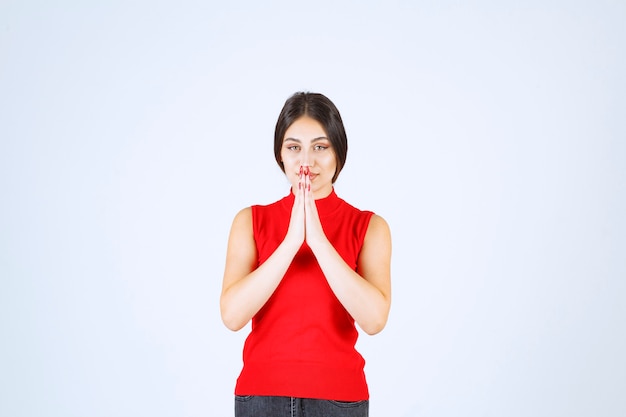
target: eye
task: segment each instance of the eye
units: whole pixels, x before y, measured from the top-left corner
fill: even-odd
[[[286,148],[291,151],[297,151],[301,148],[300,147],[299,145],[289,145],[291,146],[287,146]]]
[[[322,151],[328,149],[328,146],[322,145],[315,145],[314,150],[317,151]]]

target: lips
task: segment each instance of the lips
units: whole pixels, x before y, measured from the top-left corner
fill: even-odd
[[[301,166],[300,171],[297,175],[299,176],[306,175],[304,176],[308,175],[310,179],[311,180],[315,179],[319,174],[313,173],[310,171],[308,167],[302,167]]]

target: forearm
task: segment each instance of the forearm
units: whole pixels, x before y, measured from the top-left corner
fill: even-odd
[[[334,294],[363,331],[369,334],[375,334],[381,331],[387,322],[390,306],[390,295],[385,294],[348,266],[329,241],[318,243],[314,252],[318,262]]]
[[[263,306],[273,293],[285,274],[298,249],[298,245],[284,241],[264,263],[254,270],[228,287],[223,289],[220,301],[222,320],[229,329],[236,331],[244,327]]]

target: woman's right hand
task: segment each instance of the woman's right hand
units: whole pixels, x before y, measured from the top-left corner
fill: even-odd
[[[304,190],[305,184],[305,177],[304,168],[301,166],[299,176],[298,189],[294,191],[295,198],[291,213],[290,221],[286,236],[285,237],[285,243],[297,245],[298,250],[305,239],[306,234],[305,225],[305,194]]]
[[[292,261],[305,239],[305,215],[304,170],[301,170],[299,177],[299,188],[296,192],[287,233],[283,241],[274,252],[264,263],[257,267],[258,255],[253,231],[252,210],[247,208],[239,212],[233,222],[229,238],[220,304],[222,318],[226,326],[232,330],[240,330],[254,316],[270,297],[284,276]]]

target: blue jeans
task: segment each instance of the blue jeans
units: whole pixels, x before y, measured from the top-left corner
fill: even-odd
[[[235,417],[368,417],[369,401],[365,400],[353,402],[286,397],[270,396],[241,396],[235,395]]]

